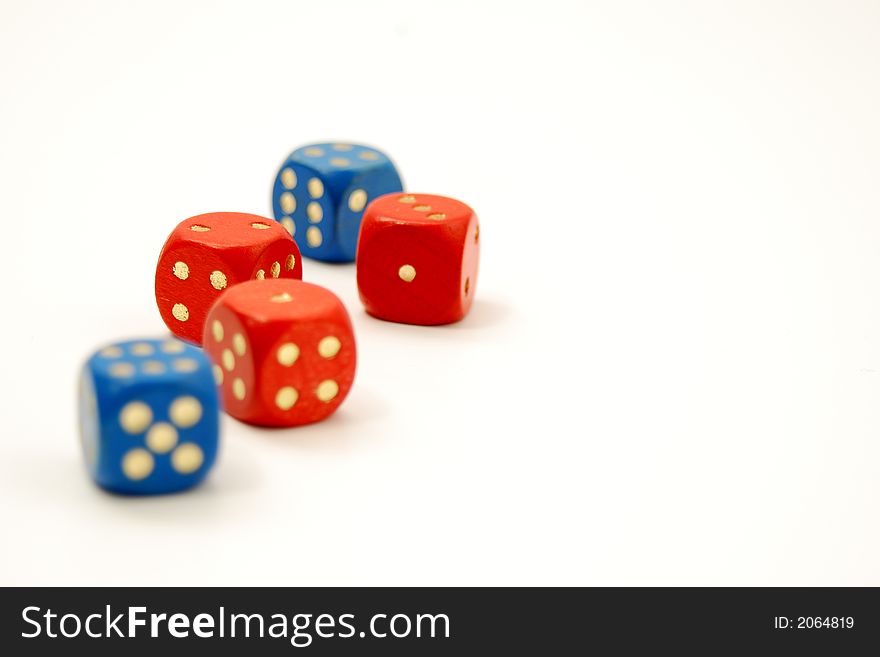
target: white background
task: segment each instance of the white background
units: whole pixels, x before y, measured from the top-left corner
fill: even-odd
[[[880,161],[880,4],[869,2],[528,2],[3,2],[0,8],[0,203],[3,293],[0,458],[0,582],[7,584],[880,584]],[[465,321],[443,329],[393,325],[367,317],[357,299],[353,267],[305,262],[305,278],[334,289],[351,311],[362,356],[354,389],[338,413],[323,424],[292,430],[260,431],[224,417],[221,460],[204,486],[188,494],[148,499],[115,498],[94,488],[81,465],[75,416],[75,384],[80,361],[107,340],[164,333],[152,294],[155,261],[165,237],[181,219],[212,210],[270,213],[270,187],[278,165],[294,146],[327,138],[378,145],[395,159],[410,190],[451,195],[470,203],[481,217],[482,262],[475,307]]]

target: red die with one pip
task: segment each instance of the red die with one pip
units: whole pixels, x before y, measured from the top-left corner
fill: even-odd
[[[330,290],[305,282],[290,279],[245,282],[229,289],[221,295],[209,312],[205,323],[204,348],[214,363],[214,376],[219,387],[225,411],[237,419],[253,424],[268,426],[293,426],[319,421],[332,414],[348,394],[354,377],[356,362],[355,340],[349,316],[340,300]]]
[[[156,299],[162,318],[172,333],[195,344],[201,344],[205,318],[209,309],[223,290],[236,284],[251,279],[289,278],[302,279],[302,267],[299,249],[287,231],[275,221],[254,214],[219,212],[195,216],[180,223],[167,239],[159,258],[155,280]]]
[[[426,325],[446,324],[462,319],[471,307],[475,292],[479,258],[479,226],[477,216],[469,206],[457,200],[441,196],[410,193],[397,193],[379,197],[368,206],[364,212],[357,252],[357,280],[360,297],[368,313],[382,319],[404,323]]]

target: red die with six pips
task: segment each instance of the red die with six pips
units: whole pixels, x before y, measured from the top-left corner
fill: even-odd
[[[205,323],[204,348],[214,363],[214,373],[225,411],[243,422],[267,426],[293,426],[319,421],[333,413],[349,392],[355,374],[356,354],[354,335],[348,314],[340,300],[330,290],[305,282],[287,279],[246,282],[231,288],[221,295],[209,312]]]
[[[275,221],[256,215],[241,213],[219,212],[195,216],[180,223],[168,238],[160,254],[155,277],[155,294],[161,316],[172,333],[195,344],[201,344],[205,317],[209,309],[222,291],[238,283],[249,280],[277,278],[302,279],[302,267],[299,249],[287,231]]]

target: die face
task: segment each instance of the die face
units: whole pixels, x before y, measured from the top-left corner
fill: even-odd
[[[336,206],[325,177],[314,167],[287,159],[276,177],[273,193],[273,211],[277,221],[298,241],[303,255],[319,260],[332,262],[343,261],[344,257],[334,237],[336,230]]]
[[[371,203],[365,211],[357,253],[357,279],[360,298],[369,314],[388,321],[424,325],[446,324],[462,319],[470,309],[475,294],[479,260],[479,222],[471,207],[454,199],[434,195],[408,193],[386,195]]]
[[[255,390],[254,345],[252,340],[259,337],[258,325],[252,327],[245,316],[244,318],[219,301],[211,309],[205,326],[204,347],[206,353],[213,363],[212,369],[223,409],[231,416],[244,421],[249,421],[259,410]],[[262,287],[272,282],[263,282]],[[245,283],[241,285],[254,285],[251,283]]]
[[[357,238],[364,207],[370,200],[383,194],[401,190],[402,186],[399,174],[390,159],[377,149],[355,144],[320,143],[304,146],[293,151],[278,171],[273,188],[273,209],[275,218],[297,239],[303,254],[319,260],[335,262],[351,262],[355,259]]]
[[[242,279],[244,272],[235,268],[217,251],[205,245],[186,241],[169,239],[159,259],[155,279],[156,302],[161,316],[169,330],[178,337],[194,344],[200,344],[203,322],[211,303],[222,290]]]
[[[307,322],[289,324],[286,330],[274,340],[262,362],[259,388],[264,414],[261,419],[265,424],[277,426],[293,426],[311,423],[325,419],[339,407],[350,391],[354,378],[356,366],[356,349],[353,331],[348,315],[341,304],[318,319]]]
[[[128,341],[108,346],[94,354],[83,366],[80,387],[80,430],[85,460],[90,475],[101,487],[117,493],[140,495],[168,493],[190,488],[202,480],[215,462],[219,433],[218,401],[209,361],[201,350],[176,339]]]
[[[275,278],[302,280],[302,259],[300,253],[293,240],[285,238],[277,240],[268,245],[264,251],[257,256],[251,270],[242,280],[261,280]]]
[[[271,280],[261,284],[245,283],[224,293],[209,313],[204,347],[216,366],[223,370],[223,378],[219,380],[224,407],[229,414],[245,422],[266,426],[295,426],[319,421],[333,413],[347,396],[353,381],[356,367],[356,349],[354,335],[348,314],[339,299],[328,290],[312,284],[289,280]],[[240,359],[229,336],[241,333],[242,355]],[[229,350],[236,361],[230,361]]]
[[[292,161],[303,163],[313,167],[330,181],[339,184],[334,188],[337,192],[347,186],[345,182],[346,176],[351,177],[354,173],[372,170],[393,165],[389,157],[378,149],[363,145],[350,143],[315,143],[300,147],[293,151],[288,159]]]
[[[176,335],[195,344],[201,344],[205,316],[212,303],[223,290],[242,281],[262,277],[302,278],[301,256],[295,242],[278,223],[259,216],[241,213],[211,213],[190,218],[178,225],[166,242],[160,255],[155,278],[156,301],[162,317],[169,329]]]

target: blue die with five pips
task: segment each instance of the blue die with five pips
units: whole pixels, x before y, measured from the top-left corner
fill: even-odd
[[[80,433],[87,467],[91,476],[101,487],[117,493],[141,495],[168,493],[192,487],[203,479],[215,461],[219,434],[219,404],[212,365],[202,350],[174,339],[145,339],[116,343],[103,348],[91,356],[82,367],[79,394]]]

